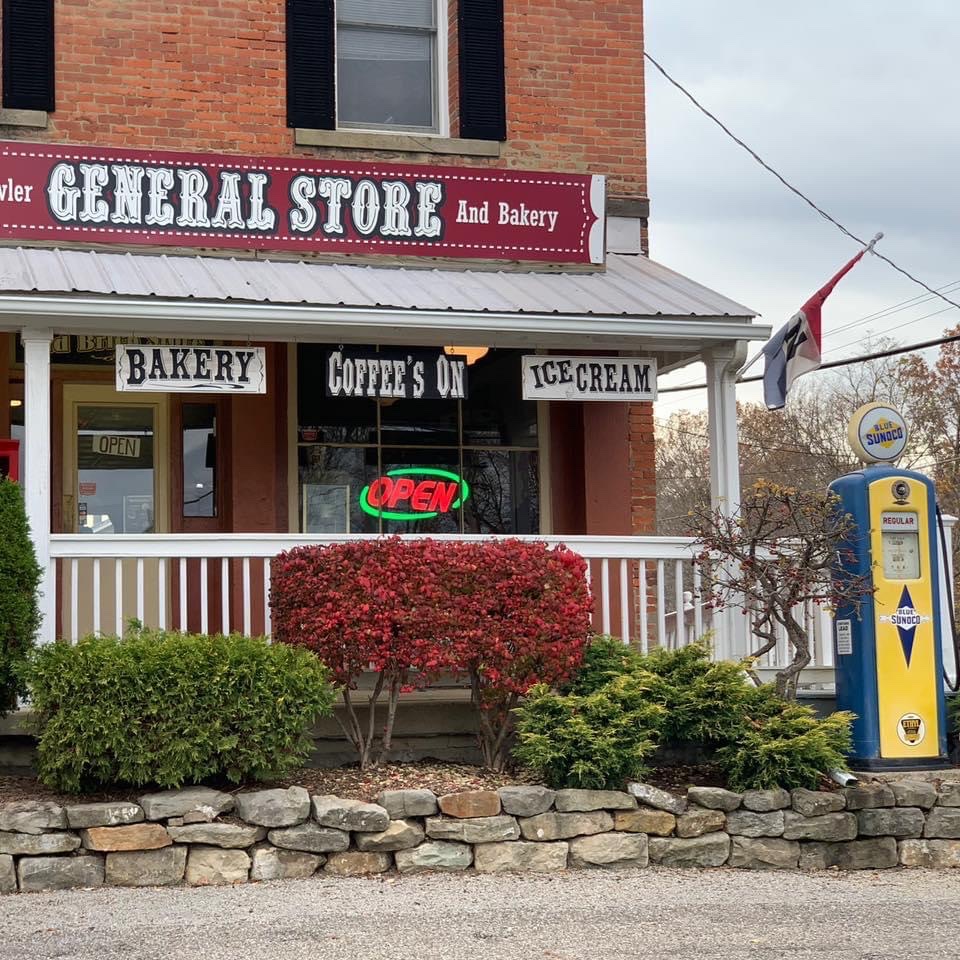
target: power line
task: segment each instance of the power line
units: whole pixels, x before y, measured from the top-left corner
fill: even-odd
[[[865,248],[869,242],[857,236],[787,180],[755,151],[735,134],[715,115],[705,107],[682,85],[669,74],[648,52],[644,50],[644,57],[702,113],[720,127],[723,132],[743,149],[759,164],[787,188],[821,216],[836,227],[845,235]],[[956,302],[918,278],[886,256],[873,248],[872,252],[894,269],[933,295],[960,309],[960,303]]]
[[[908,300],[902,301],[853,321],[843,324],[828,331],[823,331],[822,337],[825,338],[874,320],[884,319],[894,314],[937,298],[929,296],[919,295]],[[940,290],[950,292],[960,288],[960,279],[944,285]],[[925,319],[921,317],[915,319]]]
[[[814,373],[823,370],[846,366],[871,360],[885,358],[915,352],[950,343],[960,341],[960,334],[952,334],[924,342],[867,354],[855,357],[831,361],[821,364],[818,368],[807,372]],[[672,393],[707,388],[706,382],[693,385],[683,385],[658,389],[658,395],[662,393]],[[737,380],[737,384],[763,381],[763,374],[746,377]]]

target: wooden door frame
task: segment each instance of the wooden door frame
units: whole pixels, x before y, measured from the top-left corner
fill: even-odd
[[[117,392],[112,381],[87,381],[63,380],[55,393],[58,397],[60,443],[53,446],[59,447],[60,463],[55,475],[59,478],[56,502],[60,532],[77,532],[75,511],[71,511],[68,518],[64,505],[66,496],[74,496],[73,492],[67,493],[67,482],[73,483],[76,466],[76,426],[75,407],[80,404],[100,406],[146,406],[154,408],[154,532],[161,533],[170,530],[170,450],[168,396],[162,393],[149,393],[126,395]],[[68,469],[72,473],[68,481],[67,475]]]

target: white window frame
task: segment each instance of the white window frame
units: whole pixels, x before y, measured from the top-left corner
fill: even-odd
[[[337,95],[337,113],[336,130],[352,133],[397,134],[409,133],[427,137],[441,137],[446,138],[450,136],[449,73],[449,30],[448,21],[449,13],[448,0],[433,0],[435,17],[433,69],[433,105],[434,121],[431,127],[342,123],[339,118],[339,91]],[[339,18],[335,11],[335,47],[336,91],[340,90],[339,59],[336,47],[339,37]],[[365,26],[363,23],[350,21],[350,25]],[[414,33],[427,32],[410,28]],[[374,24],[370,26],[382,28],[383,24]]]

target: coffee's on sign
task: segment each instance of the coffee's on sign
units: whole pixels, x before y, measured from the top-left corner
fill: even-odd
[[[117,344],[116,349],[116,387],[118,391],[215,393],[266,393],[265,352],[263,347],[186,346],[161,346],[138,344]]]
[[[656,400],[657,361],[650,358],[542,356],[523,356],[523,398],[530,400],[635,401]]]
[[[149,245],[296,250],[312,253],[338,253],[595,263],[603,263],[605,187],[603,176],[352,162],[179,153],[0,141],[0,238]]]

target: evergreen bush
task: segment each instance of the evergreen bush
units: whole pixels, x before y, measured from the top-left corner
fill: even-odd
[[[170,789],[219,777],[235,782],[276,778],[304,763],[312,746],[307,732],[316,718],[330,713],[333,698],[326,667],[311,652],[240,636],[206,636],[140,631],[123,638],[89,637],[74,645],[61,642],[37,649],[27,670],[39,737],[37,770],[43,783],[71,793],[107,785],[155,785]]]
[[[578,671],[563,688],[563,692],[585,695],[595,692],[615,678],[633,670],[644,662],[641,654],[618,638],[610,635],[596,635],[590,641],[585,651],[583,661]]]
[[[654,677],[636,672],[615,678],[598,690],[584,695],[555,693],[543,684],[533,688],[517,711],[517,742],[513,755],[554,788],[621,789],[626,779],[641,779],[648,771],[647,760],[656,748],[665,710],[652,700],[650,687]]]
[[[716,759],[726,776],[728,784],[732,790],[765,789],[779,786],[789,789],[800,787],[815,788],[829,771],[847,767],[846,755],[851,747],[851,725],[855,715],[848,712],[837,712],[823,719],[817,717],[813,708],[783,700],[778,711],[755,718],[747,718],[740,738],[717,751]]]
[[[0,717],[15,706],[17,697],[26,694],[22,675],[24,662],[33,646],[40,623],[37,594],[42,572],[36,560],[25,511],[21,487],[7,478],[0,478]]]
[[[758,687],[748,681],[741,664],[711,661],[708,647],[695,644],[675,651],[659,650],[641,656],[612,637],[596,637],[588,649],[581,669],[562,694],[538,686],[517,710],[518,743],[513,756],[557,786],[622,788],[626,779],[642,777],[650,754],[658,742],[702,745],[712,750],[732,789],[814,787],[830,770],[846,766],[845,753],[850,750],[852,714],[839,712],[820,720],[812,709],[780,698],[771,684]]]
[[[753,691],[757,689],[739,664],[729,661],[711,661],[709,647],[702,644],[693,644],[674,651],[659,649],[641,658],[638,665],[658,677],[660,682],[653,686],[653,695],[667,710],[663,728],[663,740],[673,743],[698,743],[708,747],[727,743],[737,739],[741,733],[748,704],[754,701]]]

